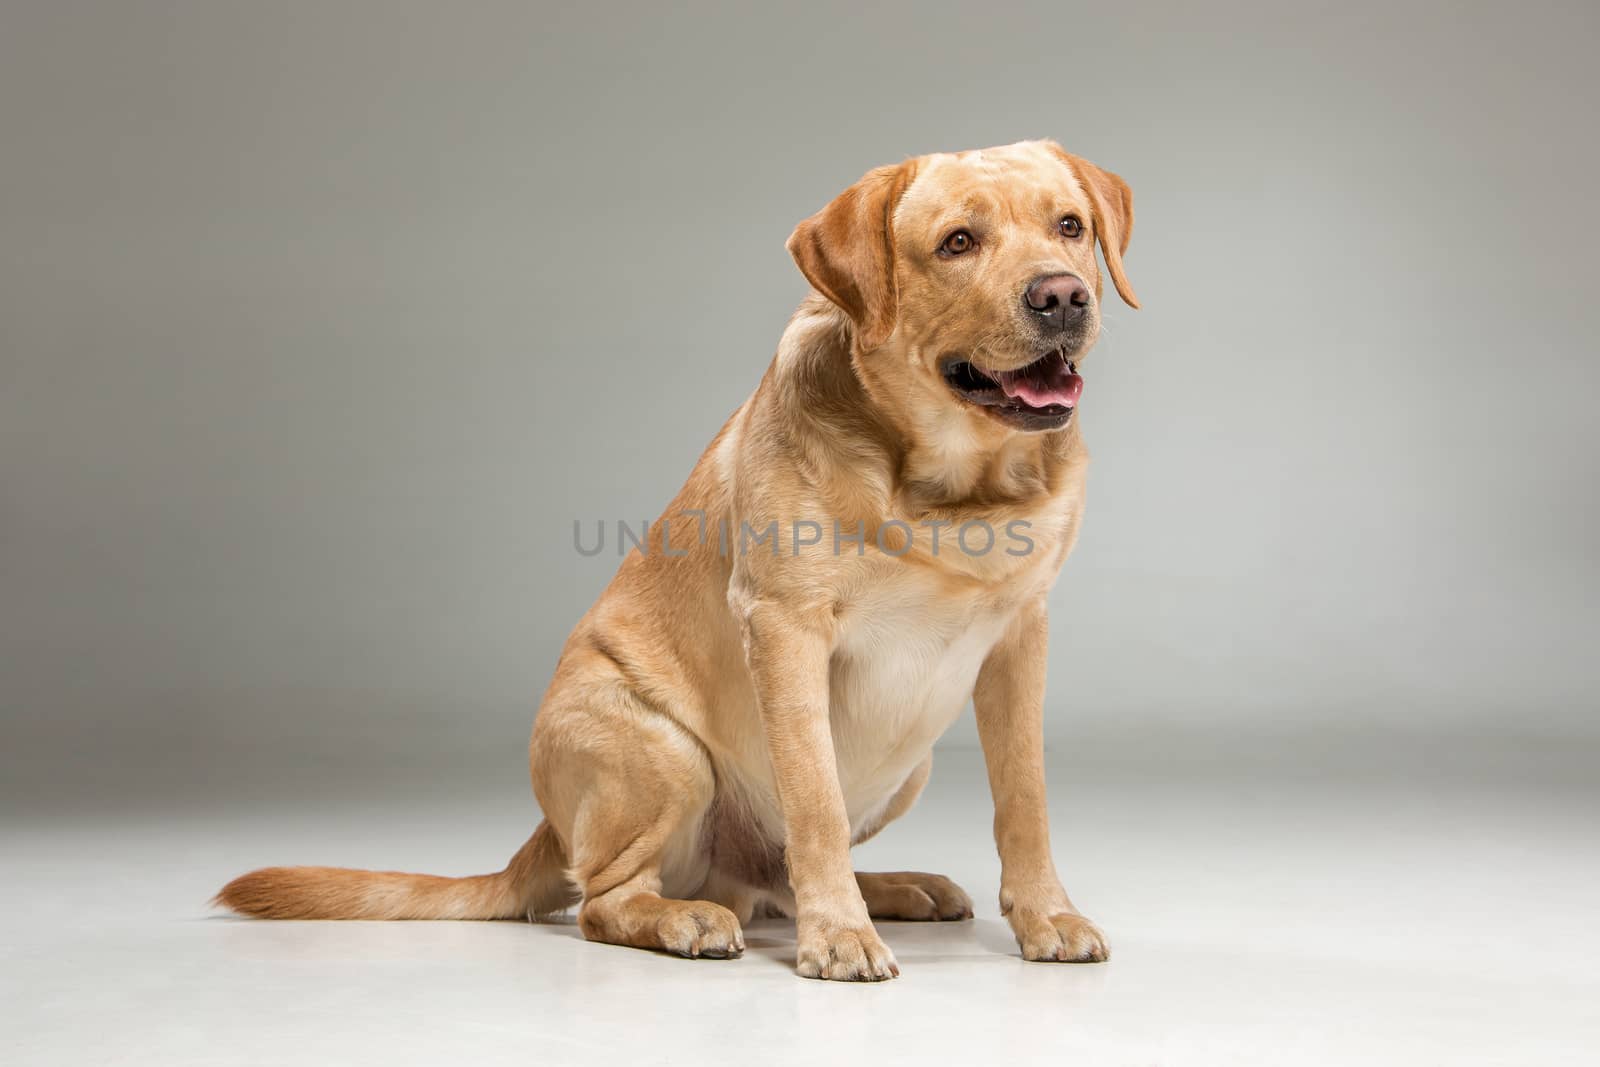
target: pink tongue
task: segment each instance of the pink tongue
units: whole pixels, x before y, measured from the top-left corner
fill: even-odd
[[[1047,359],[1021,370],[997,373],[995,377],[1007,397],[1018,399],[1032,407],[1044,407],[1052,405],[1074,408],[1083,390],[1083,378],[1067,368],[1065,360]]]

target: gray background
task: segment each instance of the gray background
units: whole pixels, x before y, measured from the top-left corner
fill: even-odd
[[[534,4],[5,4],[0,15],[0,766],[11,811],[120,810],[480,787],[525,797],[524,739],[562,639],[616,565],[573,553],[572,520],[657,515],[721,421],[757,383],[804,284],[782,248],[790,227],[871,166],[921,152],[1048,136],[1126,176],[1139,208],[1128,268],[1146,310],[1111,306],[1083,412],[1095,458],[1086,531],[1055,595],[1048,733],[1052,747],[1088,762],[1140,767],[1246,758],[1301,776],[1338,764],[1413,773],[1450,760],[1498,765],[1529,752],[1593,754],[1596,428],[1596,7],[1564,5],[797,5],[791,13],[597,4],[585,14]],[[968,720],[945,743],[972,743]]]

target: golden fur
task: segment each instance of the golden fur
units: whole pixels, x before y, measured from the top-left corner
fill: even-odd
[[[580,902],[579,925],[587,938],[697,956],[737,956],[744,948],[741,924],[758,912],[796,916],[799,974],[832,979],[883,979],[899,971],[870,919],[958,919],[972,914],[966,894],[939,875],[853,873],[848,850],[909,809],[928,778],[933,743],[972,697],[991,779],[1002,874],[1001,905],[1028,960],[1104,960],[1103,935],[1074,909],[1056,874],[1049,846],[1040,731],[1047,633],[1046,595],[1079,531],[1087,458],[1074,415],[1063,428],[1025,433],[953,393],[938,363],[954,352],[991,371],[1030,364],[1038,347],[1018,298],[1031,277],[1071,272],[1095,291],[1088,332],[1071,355],[1079,361],[1097,334],[1101,283],[1093,245],[1098,240],[1116,290],[1137,307],[1122,264],[1133,222],[1131,193],[1121,179],[1042,141],[974,152],[927,156],[873,171],[796,229],[788,248],[816,291],[797,311],[760,386],[717,435],[650,535],[648,552],[631,554],[568,640],[536,720],[531,745],[532,782],[545,819],[503,873],[458,879],[320,868],[272,868],[245,875],[223,888],[218,901],[242,913],[272,918],[488,918],[538,916]],[[923,523],[1028,523],[1031,553],[933,551]],[[757,532],[777,520],[783,551],[738,549],[744,523]],[[979,252],[951,259],[937,251],[952,226],[972,230]],[[789,529],[799,519],[819,524],[822,545],[790,552]],[[1081,238],[1066,238],[1056,224],[1069,211],[1085,222]],[[833,544],[833,525],[864,543]]]

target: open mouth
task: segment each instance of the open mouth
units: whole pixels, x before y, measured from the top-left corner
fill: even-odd
[[[959,396],[1009,424],[1025,429],[1052,429],[1065,425],[1072,415],[1083,389],[1083,378],[1077,374],[1075,365],[1062,351],[1052,351],[1023,367],[1007,371],[983,371],[970,361],[954,360],[944,364],[941,372],[949,387]]]

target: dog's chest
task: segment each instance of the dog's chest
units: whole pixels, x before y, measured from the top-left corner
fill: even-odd
[[[955,721],[971,695],[979,669],[1012,620],[1022,601],[974,592],[952,595],[947,585],[915,572],[877,583],[840,613],[841,635],[830,668],[830,715],[841,784],[853,826],[874,814],[927,755],[936,739]]]

